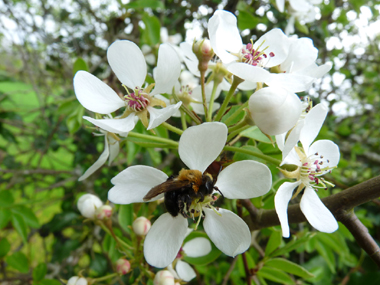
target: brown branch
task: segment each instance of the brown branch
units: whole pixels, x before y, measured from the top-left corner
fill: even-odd
[[[368,230],[360,222],[353,213],[353,208],[357,206],[370,201],[376,198],[380,197],[380,176],[376,177],[347,189],[338,193],[322,199],[322,201],[335,217],[339,221],[343,223],[351,232],[359,244],[380,268],[380,250],[378,246],[371,236],[368,234]],[[251,215],[244,217],[251,231],[278,225],[280,225],[280,223],[275,210],[257,210],[248,199],[244,199],[240,202],[248,211]],[[306,219],[301,210],[299,204],[288,206],[288,217],[289,223],[298,223],[305,222]]]

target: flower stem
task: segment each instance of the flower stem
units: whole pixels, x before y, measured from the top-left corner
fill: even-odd
[[[170,131],[171,131],[180,135],[182,135],[183,131],[173,126],[168,123],[164,122],[165,123],[162,123],[163,128],[164,127]]]
[[[251,127],[250,125],[245,124],[243,125],[239,128],[235,130],[230,132],[227,138],[228,143],[231,140],[237,135],[241,132]]]
[[[243,80],[238,77],[234,76],[230,89],[222,105],[214,119],[216,121],[220,121],[220,120],[224,114],[229,103],[237,87]]]
[[[206,121],[212,121],[212,118],[213,108],[216,92],[218,87],[218,83],[217,85],[215,81],[214,83],[211,96],[209,104],[209,110],[208,117]]]
[[[185,130],[187,129],[187,125],[185,113],[183,112],[181,112],[181,117],[182,129]]]
[[[200,124],[202,123],[200,119],[190,110],[189,111],[188,107],[183,104],[182,104],[180,108],[180,110],[181,110],[187,114],[195,123],[199,125]],[[175,102],[179,102],[180,101],[177,95],[173,91],[172,95]]]
[[[277,166],[279,166],[281,162],[281,161],[266,155],[251,151],[247,149],[236,147],[230,146],[226,146],[225,145],[224,150],[229,151],[243,153],[251,155],[255,157],[260,158]]]
[[[206,102],[205,85],[205,71],[201,71],[201,84],[202,98],[202,102],[204,109],[205,116],[206,120],[207,121],[211,121],[211,116],[208,115],[207,102]],[[209,119],[210,116],[210,120]]]
[[[140,138],[149,140],[157,142],[165,143],[171,146],[178,148],[178,142],[174,141],[173,140],[159,137],[150,135],[142,134],[134,132],[129,132],[128,136],[131,137]]]
[[[118,273],[112,273],[112,274],[97,278],[92,279],[92,283],[90,284],[92,284],[106,280],[114,277],[118,276]]]
[[[248,106],[248,101],[244,103],[243,103],[234,113],[223,122],[227,125],[240,114],[242,110]]]

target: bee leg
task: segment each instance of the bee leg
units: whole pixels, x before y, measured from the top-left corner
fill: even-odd
[[[204,200],[204,196],[202,192],[197,192],[200,194],[201,198],[199,201],[199,202],[203,202]]]
[[[182,194],[179,198],[178,203],[180,211],[179,211],[182,215],[184,218],[188,218],[189,216],[187,214],[186,208],[188,208],[187,201],[185,200],[186,198],[186,196],[182,196]]]
[[[222,192],[220,191],[218,187],[214,186],[213,187],[214,189],[220,193],[223,198],[224,198],[224,196]]]

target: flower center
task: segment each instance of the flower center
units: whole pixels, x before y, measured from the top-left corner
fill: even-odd
[[[264,51],[269,47],[267,47],[261,50],[260,49],[264,42],[258,47],[255,50],[253,47],[253,43],[251,39],[251,43],[249,43],[243,48],[241,52],[242,54],[242,61],[248,64],[255,66],[260,66],[260,67],[264,66],[266,62],[264,64],[264,59],[267,59],[268,57],[273,57],[276,55],[272,52],[270,52],[268,56]]]
[[[300,179],[305,186],[310,186],[317,190],[318,188],[327,189],[327,185],[333,186],[335,185],[320,177],[326,173],[331,171],[334,167],[324,166],[324,164],[328,164],[330,161],[317,153],[310,155],[301,160],[302,164],[300,171]]]
[[[194,221],[196,217],[198,217],[197,224],[196,222],[195,230],[196,230],[200,222],[201,218],[203,214],[202,208],[205,207],[213,209],[218,215],[220,215],[215,209],[214,205],[213,207],[214,202],[218,199],[218,195],[208,195],[210,196],[205,196],[203,201],[200,199],[193,200],[188,210],[190,214]]]
[[[142,110],[146,109],[149,104],[150,104],[150,100],[148,98],[149,96],[140,89],[136,87],[133,93],[128,93],[128,94],[124,96],[126,103],[127,108],[136,112],[142,111]]]
[[[193,98],[191,96],[192,91],[190,87],[187,85],[181,87],[180,92],[178,95],[179,100],[182,101],[184,105],[188,106],[193,100]]]

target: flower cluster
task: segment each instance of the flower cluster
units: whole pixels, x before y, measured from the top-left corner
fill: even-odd
[[[139,203],[134,209],[149,209],[130,217],[131,241],[127,242],[112,231],[112,208],[90,193],[78,199],[78,209],[84,217],[93,220],[115,239],[120,252],[134,251],[136,260],[119,259],[116,264],[117,274],[128,274],[136,263],[148,277],[154,278],[139,259],[143,254],[148,265],[166,269],[155,273],[154,284],[173,284],[193,279],[196,275],[194,269],[184,261],[186,256],[194,258],[210,254],[213,246],[208,239],[199,237],[188,240],[190,231],[202,228],[217,249],[231,257],[245,252],[251,246],[251,233],[239,210],[235,215],[233,207],[223,208],[227,199],[250,199],[267,194],[272,186],[272,174],[267,165],[250,158],[257,157],[278,167],[284,176],[297,181],[282,183],[275,196],[275,207],[281,224],[283,237],[290,237],[287,212],[288,202],[302,192],[300,207],[310,224],[319,231],[334,232],[338,226],[335,218],[319,198],[316,191],[333,185],[321,176],[336,168],[339,161],[339,148],[332,141],[322,140],[314,142],[327,114],[327,109],[320,103],[313,108],[310,101],[303,102],[296,93],[307,91],[315,80],[326,74],[331,68],[330,64],[316,65],[318,52],[310,38],[289,37],[280,29],[270,30],[255,41],[243,42],[238,29],[235,14],[218,9],[208,22],[209,39],[180,44],[179,48],[171,44],[161,44],[158,51],[157,67],[151,70],[154,83],[146,79],[148,71],[144,55],[137,45],[127,40],[116,41],[108,48],[107,59],[113,71],[122,84],[124,92],[117,92],[110,86],[86,71],[79,71],[74,78],[75,93],[80,103],[87,109],[95,113],[94,117],[85,116],[105,138],[105,149],[101,156],[78,180],[86,179],[107,161],[111,163],[119,153],[119,147],[132,136],[145,140],[143,146],[158,151],[174,147],[174,156],[179,155],[178,167],[169,170],[141,164],[129,166],[110,180],[113,186],[108,192],[108,199],[111,203],[124,205]],[[245,129],[260,131],[273,142],[274,138],[283,155],[281,163],[258,151],[251,151],[252,143],[239,139]],[[230,102],[237,89],[248,91],[249,99],[235,107]],[[173,132],[176,136],[164,135],[156,130],[159,126]],[[162,202],[167,210],[157,218],[155,214]],[[139,120],[145,129],[143,134],[138,134],[135,127]],[[228,151],[250,155],[249,159],[233,156]],[[189,70],[181,70],[181,60],[186,65]],[[290,163],[295,171],[285,170]],[[223,99],[222,91],[229,91]],[[145,201],[150,203],[148,207],[143,206]],[[147,217],[136,217],[142,213]]]

